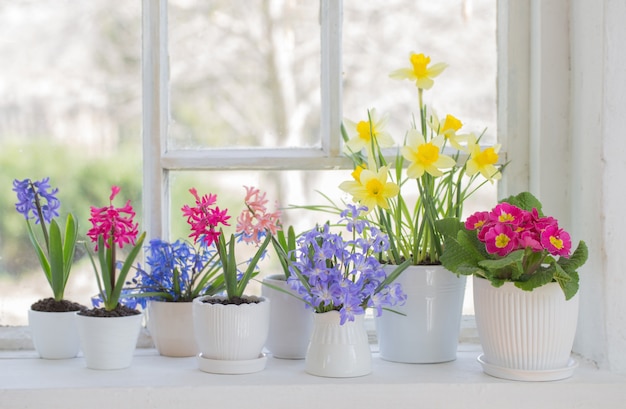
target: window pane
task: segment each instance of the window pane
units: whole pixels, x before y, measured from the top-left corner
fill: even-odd
[[[136,211],[140,213],[141,173],[141,1],[112,2],[108,0],[73,1],[65,0],[3,2],[0,8],[0,51],[5,58],[0,66],[0,183],[3,193],[0,197],[0,325],[24,325],[27,320],[27,310],[33,302],[52,295],[28,238],[24,218],[15,210],[16,196],[12,189],[12,179],[41,179],[48,176],[53,187],[59,187],[60,211],[63,224],[67,213],[72,212],[78,220],[80,240],[84,240],[89,226],[89,207],[108,205],[111,185],[116,184],[122,187],[118,205],[130,198]],[[86,304],[97,291],[92,271],[80,244],[75,266],[69,280],[65,298]]]
[[[188,149],[226,147],[295,147],[319,145],[320,99],[320,53],[319,6],[317,1],[269,1],[225,0],[208,2],[199,0],[169,0],[169,45],[171,88],[171,119],[169,130],[168,147],[174,149]]]
[[[440,118],[450,113],[463,122],[463,131],[479,134],[487,127],[487,133],[481,142],[492,145],[496,139],[496,76],[497,66],[496,43],[496,0],[450,0],[432,1],[390,0],[384,3],[384,13],[381,9],[381,2],[373,0],[345,0],[344,5],[343,55],[344,77],[344,116],[354,121],[359,121],[367,117],[367,109],[375,108],[379,113],[390,113],[388,129],[396,141],[400,142],[411,123],[413,114],[419,115],[417,89],[407,80],[400,81],[389,78],[389,73],[397,69],[410,67],[408,56],[411,52],[422,53],[431,57],[432,63],[443,62],[450,66],[435,81],[433,88],[424,92],[424,103],[436,110]]]

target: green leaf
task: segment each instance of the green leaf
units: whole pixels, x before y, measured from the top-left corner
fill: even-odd
[[[116,279],[116,281],[109,300],[109,306],[113,309],[118,305],[121,292],[126,281],[126,278],[139,252],[141,251],[143,242],[147,233],[143,232],[129,253],[120,270],[119,274]],[[113,260],[113,264],[117,261]]]
[[[76,247],[76,243],[78,235],[78,227],[72,214],[67,215],[63,249],[64,277],[64,282],[63,287],[65,288],[69,277],[74,258],[75,251]]]
[[[580,241],[580,242],[573,254],[568,258],[560,257],[557,263],[558,263],[561,268],[570,275],[576,272],[577,269],[583,265],[586,261],[588,257],[588,249],[584,241]]]
[[[50,264],[45,251],[39,243],[32,229],[30,222],[26,219],[28,234],[29,238],[34,248],[38,258],[43,271],[50,285],[52,286],[52,282]]]
[[[55,300],[61,300],[63,296],[65,280],[64,275],[64,266],[62,240],[61,231],[56,220],[52,220],[49,226],[49,243],[50,247],[49,251],[50,267],[50,281]]]
[[[564,293],[566,300],[570,299],[578,292],[579,286],[579,276],[577,272],[568,273],[564,271],[558,263],[555,264],[556,270],[554,274],[554,278],[558,283],[562,289]]]
[[[436,228],[443,237],[447,239],[448,237],[457,238],[458,232],[464,230],[464,224],[459,219],[454,217],[437,220],[435,223]]]
[[[525,281],[516,281],[515,286],[523,290],[527,291],[531,291],[537,288],[549,283],[553,281],[554,271],[554,267],[541,270],[539,270],[535,273],[531,275],[529,279]]]
[[[265,250],[269,244],[272,239],[272,235],[267,234],[265,240],[257,250],[255,254],[248,264],[248,266],[238,284],[237,290],[237,294],[240,298],[243,294],[249,281],[257,274],[256,269],[257,265]],[[234,249],[233,252],[234,255]]]
[[[535,196],[528,192],[523,192],[511,197],[501,200],[501,202],[505,202],[511,204],[520,208],[527,211],[530,211],[534,208],[536,208],[538,212],[540,217],[543,216],[542,209],[542,204]]]

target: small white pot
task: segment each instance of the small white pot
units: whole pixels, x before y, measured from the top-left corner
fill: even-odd
[[[567,301],[558,283],[550,283],[530,291],[523,291],[510,282],[506,282],[503,286],[496,288],[486,279],[475,277],[473,281],[476,322],[484,354],[479,359],[486,373],[503,378],[517,380],[557,380],[570,376],[576,365],[570,357],[576,331],[579,302],[578,294]]]
[[[208,298],[226,298],[222,297],[204,296],[193,300],[193,316],[195,339],[202,358],[211,360],[244,361],[259,359],[262,355],[262,350],[266,342],[269,329],[269,322],[270,300],[264,297],[248,296],[252,299],[260,300],[261,302],[237,305],[210,304],[202,301]]]
[[[375,318],[381,358],[388,361],[407,363],[438,363],[456,360],[466,281],[466,276],[458,276],[439,265],[410,266],[397,279],[407,297],[406,304],[391,308],[401,314],[383,310],[382,316]],[[385,266],[386,271],[397,266]]]
[[[355,377],[367,375],[371,372],[371,352],[363,315],[356,316],[354,321],[348,321],[340,326],[340,314],[337,310],[314,314],[314,327],[305,360],[305,371],[310,374],[323,377]]]
[[[304,359],[313,329],[313,312],[305,307],[305,303],[292,295],[294,293],[288,285],[283,275],[276,274],[264,278],[263,282],[283,290],[282,292],[263,284],[262,291],[263,295],[271,300],[270,309],[270,321],[269,334],[265,347],[275,358],[290,359]]]
[[[109,370],[126,368],[131,365],[141,326],[143,314],[121,317],[91,317],[78,314],[77,319],[80,340],[87,367],[91,369]]]
[[[173,302],[155,301],[151,300],[148,305],[147,314],[147,325],[153,341],[160,355],[174,357],[188,357],[197,355],[198,351],[195,338],[194,332],[192,310],[193,302]]]
[[[76,318],[76,311],[68,312],[43,312],[30,309],[28,313],[29,326],[35,348],[41,358],[50,359],[66,359],[76,357],[79,351],[80,346]]]

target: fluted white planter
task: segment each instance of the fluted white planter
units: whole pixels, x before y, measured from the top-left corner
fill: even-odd
[[[513,283],[507,282],[501,287],[493,287],[489,281],[475,276],[473,284],[476,323],[484,353],[479,358],[485,372],[496,377],[516,380],[541,381],[562,379],[570,376],[577,364],[570,356],[576,331],[579,302],[578,294],[567,301],[558,283],[549,283],[530,292],[519,289]]]
[[[198,352],[194,332],[192,313],[192,302],[173,302],[157,301],[151,300],[148,305],[147,314],[147,326],[156,348],[161,355],[172,357],[188,357],[195,356]]]
[[[323,313],[315,313],[313,331],[305,360],[305,371],[310,374],[325,377],[355,377],[367,375],[371,372],[371,352],[363,315],[356,316],[354,321],[348,321],[340,326],[340,314],[337,310]]]
[[[466,276],[458,276],[439,265],[418,265],[407,268],[397,279],[407,296],[406,304],[392,309],[402,314],[386,311],[375,319],[381,358],[389,361],[407,363],[438,363],[456,360],[466,281]],[[385,266],[388,271],[396,266]]]
[[[65,359],[77,357],[80,345],[76,320],[76,311],[68,312],[47,312],[37,311],[30,309],[28,312],[28,317],[29,327],[35,348],[41,358],[48,359]]]
[[[262,294],[271,300],[270,307],[270,324],[268,337],[265,347],[275,358],[290,359],[304,359],[313,328],[313,311],[306,308],[304,302],[293,296],[293,292],[288,285],[283,275],[276,274],[264,278],[263,282],[270,285],[263,285]]]
[[[194,333],[199,352],[198,361],[201,371],[217,373],[247,373],[259,371],[265,368],[266,358],[262,351],[268,336],[269,326],[270,300],[264,297],[249,296],[249,298],[258,300],[261,302],[237,305],[231,304],[213,304],[202,301],[213,296],[206,296],[193,299],[193,311]]]
[[[120,317],[93,317],[77,314],[77,321],[81,346],[87,367],[91,369],[107,370],[122,369],[131,366],[144,314]]]

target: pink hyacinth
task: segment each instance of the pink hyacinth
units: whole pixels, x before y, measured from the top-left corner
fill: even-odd
[[[268,212],[266,207],[267,201],[264,194],[257,188],[244,186],[246,193],[245,199],[246,209],[243,210],[237,220],[236,232],[241,234],[242,240],[246,243],[253,243],[258,244],[268,231],[271,235],[275,235],[280,225],[279,219],[281,215],[281,211]]]
[[[134,245],[138,232],[138,223],[132,222],[135,215],[129,199],[125,206],[117,208],[113,206],[112,202],[121,189],[117,186],[113,186],[110,198],[110,205],[101,208],[91,207],[91,217],[89,220],[93,226],[86,234],[96,245],[95,250],[98,251],[98,238],[102,236],[106,247],[110,248],[110,241],[117,244],[121,250],[125,244],[130,243]]]
[[[187,218],[187,222],[191,227],[192,233],[188,236],[193,238],[196,243],[201,239],[209,246],[217,241],[220,234],[219,225],[229,226],[228,221],[227,209],[221,211],[218,206],[213,207],[218,197],[214,194],[210,194],[200,197],[194,187],[188,190],[194,196],[196,205],[195,208],[185,204],[182,208],[183,215]]]

